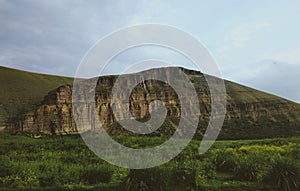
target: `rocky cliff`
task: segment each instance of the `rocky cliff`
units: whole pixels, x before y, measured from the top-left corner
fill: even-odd
[[[219,138],[227,139],[238,138],[256,138],[286,136],[300,135],[300,105],[290,101],[231,82],[225,81],[227,96],[227,111],[224,124]],[[39,132],[55,134],[66,134],[77,133],[76,125],[73,118],[72,107],[72,85],[63,85],[48,93],[44,98],[39,107],[35,110],[24,115],[23,119],[20,125],[20,130],[30,132]],[[155,80],[147,80],[138,84],[133,90],[129,99],[129,109],[135,119],[142,121],[147,121],[150,115],[149,108],[151,101],[159,99],[164,102],[167,109],[167,117],[162,127],[154,132],[153,135],[170,135],[177,126],[181,115],[180,101],[175,91],[166,83]],[[112,111],[111,96],[112,88],[118,76],[105,76],[99,78],[97,83],[95,97],[95,106],[98,118],[104,126],[107,132],[114,135],[132,135],[132,133],[124,129],[118,124]],[[199,72],[180,68],[188,77],[195,87],[199,99],[201,115],[196,135],[196,138],[201,138],[205,130],[211,110],[210,105],[211,101],[210,94],[206,81],[203,74]],[[155,69],[167,76],[173,74],[169,72],[170,67],[162,70]],[[89,105],[85,104],[82,112],[87,112],[91,109]],[[83,122],[90,125],[94,122],[82,120]],[[128,85],[125,80],[124,86]]]

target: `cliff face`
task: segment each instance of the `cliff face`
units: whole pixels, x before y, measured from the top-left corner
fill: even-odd
[[[21,127],[23,131],[35,132],[52,133],[72,133],[76,132],[76,126],[72,114],[72,87],[69,85],[64,85],[50,92],[44,98],[41,105],[36,110],[26,114],[22,123]]]
[[[225,82],[227,94],[227,112],[220,138],[252,138],[300,135],[300,109],[299,105],[284,99],[230,82]],[[35,132],[39,132],[55,134],[66,134],[77,133],[76,126],[73,118],[72,109],[72,85],[64,85],[48,93],[44,98],[40,106],[36,110],[26,114],[23,119],[20,128],[22,131]],[[129,104],[129,109],[135,119],[146,120],[149,118],[149,105],[151,101],[159,99],[164,102],[167,109],[167,117],[162,127],[153,133],[156,135],[171,134],[178,124],[181,114],[180,101],[177,94],[168,84],[155,80],[146,80],[136,86],[131,93]],[[116,120],[112,111],[111,96],[112,88],[117,77],[115,76],[107,76],[98,78],[95,97],[95,106],[98,117],[106,130],[111,134],[120,134],[131,135],[132,133],[122,129]],[[201,117],[196,137],[200,138],[205,130],[210,112],[210,93],[204,76],[199,72],[190,70],[182,69],[184,73],[188,75],[196,90],[199,98]],[[81,112],[89,112],[90,106],[86,104],[82,106]],[[160,70],[157,72],[164,72],[164,75],[172,75],[166,70]],[[93,122],[82,119],[83,122],[93,126]],[[130,85],[125,81],[123,85]]]

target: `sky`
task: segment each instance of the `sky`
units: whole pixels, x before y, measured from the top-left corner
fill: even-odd
[[[300,26],[299,22],[300,14],[300,1],[288,1],[280,0],[274,1],[262,0],[244,1],[230,0],[224,1],[220,0],[202,1],[195,0],[185,1],[171,0],[167,1],[157,0],[106,0],[73,1],[65,0],[0,0],[0,65],[35,72],[68,76],[75,76],[76,71],[83,57],[96,41],[104,36],[123,27],[146,23],[154,23],[170,25],[190,33],[205,45],[218,65],[223,78],[283,97],[300,103]],[[149,58],[154,55],[163,57],[171,62],[178,61],[178,56],[169,50],[163,50],[159,48],[141,47],[118,56],[113,64],[107,69],[106,73],[118,73],[119,69],[142,57]],[[188,68],[188,63],[184,62],[178,64]],[[160,55],[156,55],[159,51]]]

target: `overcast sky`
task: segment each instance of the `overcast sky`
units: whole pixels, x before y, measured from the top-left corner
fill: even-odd
[[[299,22],[300,14],[300,1],[286,1],[282,0],[272,1],[234,1],[230,0],[208,1],[186,1],[138,0],[134,1],[98,0],[83,1],[53,0],[0,0],[0,65],[15,68],[36,72],[60,75],[74,76],[79,63],[89,48],[100,38],[117,29],[131,25],[145,23],[156,23],[172,25],[190,33],[200,40],[209,50],[215,59],[224,78],[284,97],[300,103],[300,26]],[[120,56],[117,63],[126,65],[136,55],[144,55],[130,52],[126,55]],[[136,50],[136,52],[144,52],[145,57],[153,55],[146,47],[145,50]],[[108,72],[118,72],[117,67],[111,67]],[[166,55],[173,55],[166,50]],[[188,66],[182,62],[181,66]]]

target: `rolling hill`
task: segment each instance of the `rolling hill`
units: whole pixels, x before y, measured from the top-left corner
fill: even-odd
[[[227,91],[227,112],[225,118],[224,125],[220,134],[219,138],[224,139],[240,139],[259,138],[300,136],[300,105],[291,101],[260,91],[228,81],[224,81]],[[24,115],[18,128],[23,131],[61,134],[76,133],[77,131],[72,112],[72,85],[63,85],[49,92],[38,107]],[[168,112],[167,118],[162,127],[151,134],[154,136],[168,136],[172,134],[178,125],[181,113],[180,102],[177,95],[171,87],[159,81],[153,80],[148,80],[135,87],[130,97],[129,107],[132,114],[136,119],[147,121],[149,117],[149,105],[152,100],[160,99],[164,102]],[[98,79],[98,83],[96,89],[96,109],[99,119],[103,124],[108,133],[114,135],[126,135],[133,136],[132,132],[128,131],[121,127],[116,120],[112,111],[111,96],[112,87],[117,77],[118,76],[103,76]],[[210,93],[204,76],[201,72],[180,68],[189,78],[193,84],[197,92],[199,100],[201,113],[200,121],[195,138],[201,138],[205,132],[210,114]],[[172,68],[161,68],[159,69],[151,69],[157,72],[163,72],[164,75],[171,75]],[[19,94],[14,94],[16,101],[23,102],[24,97]],[[89,112],[90,105],[82,105],[82,110],[77,112]],[[80,120],[87,125],[94,125],[89,121],[83,118]],[[43,86],[44,81],[38,81],[37,85]],[[29,97],[31,93],[37,92],[37,88],[35,91],[27,92]],[[22,106],[23,110],[29,110],[28,107]],[[23,91],[26,91],[26,86],[22,85]],[[86,89],[82,91],[87,93],[91,89]],[[124,81],[124,86],[128,85],[126,81]],[[68,81],[68,79],[62,78],[61,79]],[[65,81],[58,81],[62,83]]]
[[[0,128],[10,123],[18,121],[23,114],[30,111],[35,109],[40,103],[44,96],[50,91],[63,84],[72,83],[73,79],[68,77],[55,76],[51,75],[40,74],[23,71],[4,67],[0,65],[0,87],[1,91],[0,96]]]

